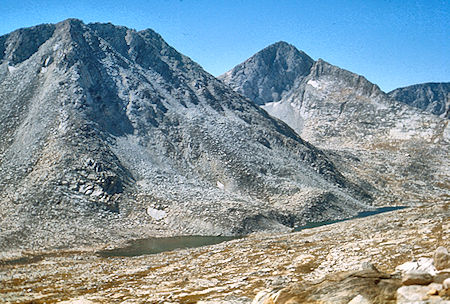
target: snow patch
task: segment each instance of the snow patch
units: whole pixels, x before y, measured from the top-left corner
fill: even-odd
[[[307,84],[310,85],[315,88],[320,89],[321,87],[320,83],[318,81],[314,80],[312,80],[312,79],[308,81]]]
[[[156,220],[160,220],[164,218],[167,215],[165,211],[164,210],[160,210],[150,207],[148,207],[147,210],[147,214],[151,217]]]
[[[222,190],[226,189],[225,188],[224,184],[219,181],[217,181],[217,184],[216,182],[218,188]]]
[[[17,71],[17,67],[11,66],[8,65],[8,71],[11,73],[15,71],[16,69]]]

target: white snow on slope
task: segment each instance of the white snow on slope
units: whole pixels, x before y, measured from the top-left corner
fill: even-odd
[[[321,87],[320,83],[317,81],[312,79],[308,81],[307,84],[313,86],[315,88],[320,89]]]
[[[147,214],[151,217],[156,220],[160,220],[164,218],[166,216],[166,212],[164,210],[160,210],[150,207],[148,207],[147,210]]]

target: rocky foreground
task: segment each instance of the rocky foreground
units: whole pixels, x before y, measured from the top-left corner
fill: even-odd
[[[76,251],[22,252],[23,263],[3,255],[0,273],[0,303],[55,303],[61,301],[67,303],[281,303],[450,303],[444,280],[449,278],[448,258],[444,248],[450,248],[450,202],[443,202],[432,206],[420,206],[282,235],[254,234],[248,237],[216,245],[138,257],[100,257],[95,252],[100,248],[92,248]],[[438,247],[441,253],[437,260],[435,252]]]

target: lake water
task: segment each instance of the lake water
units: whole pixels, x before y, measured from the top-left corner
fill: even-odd
[[[104,257],[119,256],[127,257],[144,255],[149,254],[154,254],[177,249],[201,247],[201,246],[217,244],[223,242],[239,238],[238,236],[177,236],[179,237],[150,238],[131,241],[128,246],[122,248],[118,248],[110,250],[106,250],[98,252],[99,255]]]
[[[101,256],[106,257],[128,257],[160,253],[177,249],[192,248],[215,244],[243,237],[241,236],[180,236],[178,237],[154,238],[135,240],[129,243],[126,247],[96,252]],[[381,213],[407,208],[404,206],[400,206],[398,207],[384,207],[375,209],[375,210],[362,212],[351,218],[329,221],[309,223],[303,226],[297,227],[293,231],[298,231],[302,230],[326,225],[357,218],[361,218]]]
[[[383,207],[379,208],[369,211],[364,211],[357,214],[356,216],[349,218],[338,220],[325,221],[321,222],[317,222],[307,223],[306,225],[300,226],[295,228],[294,231],[301,231],[301,230],[313,228],[331,224],[335,223],[349,220],[353,219],[362,218],[382,213],[398,210],[403,209],[408,207],[405,206],[397,206],[393,207]]]

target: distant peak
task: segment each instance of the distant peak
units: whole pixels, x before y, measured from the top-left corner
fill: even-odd
[[[416,84],[405,87],[398,88],[388,93],[388,96],[398,101],[442,117],[450,119],[450,105],[449,101],[450,93],[450,82],[429,82],[427,83]]]
[[[314,60],[304,52],[296,48],[295,46],[284,41],[279,41],[272,44],[263,49],[257,53],[253,56],[259,57],[260,56],[268,58],[272,58],[273,61],[276,58],[287,58],[289,57],[295,60],[295,59],[301,61],[305,61],[312,64]]]
[[[65,24],[76,25],[74,24],[78,25],[83,24],[85,23],[81,20],[76,18],[69,18],[64,20],[58,23],[61,24]]]
[[[299,50],[294,46],[284,41],[280,41],[268,46],[234,68],[230,71],[218,77],[237,91],[260,105],[279,100],[284,92],[292,88],[294,84],[297,80],[305,77],[309,74],[315,61],[305,53]]]
[[[284,41],[279,41],[268,46],[259,52],[263,52],[275,50],[277,51],[280,50],[285,50],[289,51],[300,52],[295,46]]]
[[[294,46],[284,41],[279,41],[275,43],[274,43],[268,47],[272,46],[277,47],[292,47]]]

